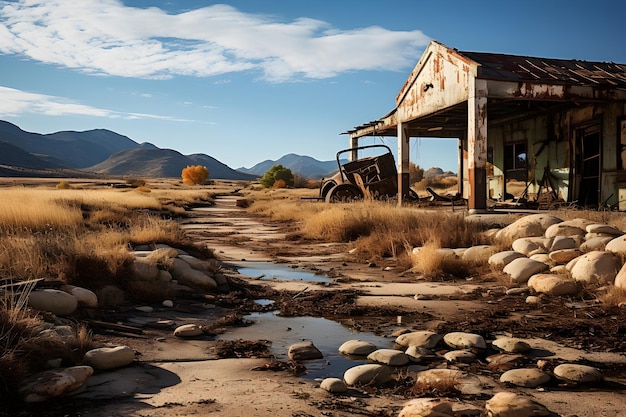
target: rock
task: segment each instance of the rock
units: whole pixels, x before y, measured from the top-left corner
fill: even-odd
[[[534,296],[528,296],[525,301],[526,303],[531,305],[540,306],[542,303],[542,301],[540,297]]]
[[[66,292],[53,289],[32,290],[28,297],[28,306],[41,311],[46,311],[58,315],[68,315],[74,312],[78,305],[78,301],[76,297]]]
[[[509,370],[518,367],[524,358],[525,357],[519,354],[500,353],[500,354],[491,355],[486,358],[488,363],[487,368],[490,370],[500,372]]]
[[[598,369],[590,366],[575,364],[561,364],[554,368],[553,373],[557,378],[568,382],[581,383],[588,383],[599,382],[603,380],[603,375]]]
[[[523,368],[519,369],[512,369],[502,374],[500,378],[500,382],[522,387],[533,388],[546,384],[551,380],[550,376],[543,371],[537,368]]]
[[[550,264],[551,262],[550,256],[546,253],[538,253],[530,256],[529,255],[529,259],[531,259],[535,261],[541,262],[545,264]]]
[[[163,307],[170,308],[174,307],[174,304],[172,300],[164,300],[162,303]]]
[[[618,288],[625,289],[626,291],[626,264],[622,266],[615,278],[614,282],[614,286]]]
[[[174,335],[181,338],[188,337],[194,337],[203,334],[202,327],[196,324],[186,324],[178,327],[174,330]]]
[[[135,310],[146,313],[152,313],[154,310],[154,308],[150,306],[139,306],[135,307]]]
[[[136,275],[137,279],[150,282],[154,282],[158,279],[159,275],[159,269],[156,263],[150,259],[142,258],[135,258],[134,263],[134,271]]]
[[[543,236],[546,229],[553,224],[562,222],[562,220],[554,216],[543,214],[535,214],[525,216],[517,220],[496,233],[496,240],[501,241],[513,241],[521,237]]]
[[[427,360],[429,360],[435,357],[432,351],[426,348],[420,346],[412,345],[406,349],[405,354],[409,357],[410,361],[418,363]]]
[[[339,348],[339,352],[346,355],[366,356],[378,349],[376,345],[370,342],[361,340],[350,340],[343,343]]]
[[[504,294],[514,296],[520,295],[524,295],[528,294],[529,290],[527,287],[514,287],[506,290]]]
[[[442,340],[442,336],[436,333],[429,331],[416,331],[398,336],[395,341],[398,345],[407,347],[410,346],[416,346],[423,347],[429,349],[434,349],[437,344]]]
[[[621,267],[620,262],[616,256],[608,252],[593,251],[580,256],[571,270],[571,277],[577,281],[587,283],[597,283],[602,284],[613,283],[616,276]]]
[[[451,404],[445,400],[429,398],[415,398],[417,399],[412,399],[404,405],[403,409],[399,413],[398,417],[454,417],[455,415]]]
[[[453,388],[464,394],[477,394],[482,392],[482,385],[478,377],[455,369],[444,369],[435,368],[416,373],[416,385],[425,388],[434,387],[441,391],[445,391]]]
[[[613,239],[606,244],[605,250],[609,252],[620,254],[626,254],[626,234],[620,236]]]
[[[41,402],[53,398],[61,397],[80,389],[88,378],[93,374],[93,369],[88,366],[76,366],[67,368],[50,370],[39,373],[25,379],[18,390],[19,395],[28,403]]]
[[[348,388],[344,381],[338,378],[325,378],[320,384],[320,388],[321,388],[328,392],[333,393],[344,393],[348,391]]]
[[[135,358],[135,353],[129,346],[117,346],[115,347],[106,347],[94,349],[87,352],[84,357],[85,363],[95,369],[102,370],[118,368],[131,364]]]
[[[528,343],[521,339],[512,337],[500,337],[491,342],[492,345],[501,350],[508,353],[524,353],[530,351],[531,347]]]
[[[623,234],[620,230],[613,226],[605,224],[591,224],[586,226],[586,232],[591,233],[607,234],[608,235],[619,236]]]
[[[526,283],[531,276],[549,269],[548,265],[542,262],[535,261],[527,258],[519,258],[510,262],[503,270],[506,274],[510,275],[512,282],[519,284]]]
[[[579,249],[563,249],[554,251],[549,253],[549,259],[556,264],[565,264],[583,254]]]
[[[38,339],[55,339],[63,342],[64,343],[75,343],[76,339],[76,332],[69,326],[54,326],[54,327],[47,329],[42,330],[36,337]]]
[[[409,363],[409,356],[402,352],[398,350],[392,349],[379,349],[367,355],[367,359],[371,361],[391,366],[401,366],[405,365]]]
[[[490,256],[488,260],[488,264],[492,267],[500,270],[513,260],[519,258],[525,257],[525,255],[521,253],[511,250],[509,251],[504,251],[496,253]]]
[[[521,253],[527,257],[530,253],[536,253],[537,250],[543,251],[547,251],[546,243],[552,243],[550,242],[546,242],[546,239],[542,237],[527,237],[516,239],[512,244],[512,249],[517,252]]]
[[[483,262],[488,259],[493,254],[497,251],[496,247],[492,245],[477,245],[469,248],[464,251],[461,257],[464,261],[473,262]]]
[[[562,275],[548,274],[536,274],[531,277],[528,282],[528,287],[539,293],[557,296],[570,295],[577,294],[580,290],[578,283],[574,280]]]
[[[452,332],[446,334],[443,339],[445,343],[449,346],[454,349],[474,349],[472,348],[484,349],[486,348],[486,344],[482,336],[477,334],[461,332]]]
[[[323,358],[323,354],[318,348],[314,346],[313,342],[308,341],[294,344],[289,347],[288,352],[288,357],[290,360],[297,361],[310,360],[319,359]]]
[[[198,286],[204,289],[211,290],[216,290],[218,286],[215,280],[210,276],[199,270],[192,268],[190,264],[179,258],[173,258],[172,267],[170,270],[173,278],[184,284]]]
[[[583,253],[594,251],[605,251],[606,244],[614,239],[610,237],[594,237],[589,239],[588,239],[580,245],[580,251]]]
[[[159,269],[158,281],[161,282],[171,282],[173,278],[170,272],[166,270]]]
[[[467,350],[452,350],[444,354],[444,358],[449,362],[454,363],[458,362],[463,363],[471,363],[476,362],[477,358],[471,351]]]
[[[488,417],[541,417],[550,415],[549,410],[544,406],[527,397],[510,392],[499,392],[485,403],[485,407]]]
[[[70,285],[64,285],[60,287],[60,290],[68,293],[72,295],[76,298],[78,302],[78,306],[81,306],[91,308],[96,308],[98,305],[98,299],[95,293],[90,290],[78,286]]]
[[[571,238],[573,237],[561,236],[555,236],[549,249],[550,252],[559,250],[570,249],[576,249],[579,245],[576,239]]]
[[[586,234],[586,230],[578,227],[567,224],[567,222],[563,222],[561,223],[552,225],[545,230],[544,236],[547,238],[553,238],[557,236],[583,236]]]
[[[346,370],[343,379],[348,386],[372,384],[383,384],[392,380],[393,368],[386,365],[376,364],[366,364],[353,367]]]
[[[99,302],[99,307],[115,307],[124,304],[125,298],[124,291],[118,287],[114,285],[106,285],[97,291],[97,295]]]
[[[567,269],[566,265],[557,265],[550,268],[549,272],[556,275],[562,275],[569,276],[569,272]]]

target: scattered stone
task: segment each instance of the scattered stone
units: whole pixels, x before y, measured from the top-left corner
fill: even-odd
[[[461,256],[464,261],[475,262],[481,262],[488,259],[492,255],[497,251],[496,247],[492,245],[477,245],[466,249]]]
[[[172,266],[170,270],[172,277],[182,283],[197,286],[210,290],[216,290],[218,286],[216,282],[212,277],[201,271],[193,268],[189,263],[177,257],[172,259]]]
[[[456,362],[465,363],[471,363],[476,362],[477,359],[475,354],[468,350],[452,350],[444,354],[444,358],[449,362],[456,363]]]
[[[154,308],[150,306],[138,306],[134,308],[136,309],[135,310],[142,312],[148,313],[152,313],[154,310]]]
[[[510,337],[505,336],[498,338],[491,342],[492,345],[501,350],[508,353],[524,353],[530,351],[532,348],[528,343],[523,340],[518,338]]]
[[[344,393],[348,391],[348,388],[344,381],[338,378],[325,378],[320,384],[320,388],[321,388],[328,392],[333,393]]]
[[[46,311],[58,315],[68,315],[74,312],[78,305],[78,301],[76,297],[66,292],[53,289],[32,290],[28,297],[28,305],[32,308],[42,311]]]
[[[77,286],[67,284],[60,287],[60,290],[68,293],[74,296],[77,299],[79,307],[80,306],[91,308],[96,308],[98,305],[98,299],[95,293],[85,288]]]
[[[350,340],[343,343],[339,348],[339,352],[346,355],[366,356],[378,349],[376,345],[370,342],[361,340]]]
[[[367,355],[367,359],[374,362],[383,364],[391,366],[402,366],[408,364],[410,360],[408,355],[398,350],[392,349],[379,349]]]
[[[530,291],[529,290],[527,287],[515,287],[513,288],[507,289],[505,293],[507,295],[521,295],[526,294]]]
[[[472,348],[484,349],[486,348],[486,344],[482,336],[477,334],[461,332],[452,332],[446,334],[443,338],[444,342],[449,346],[454,349],[474,349]]]
[[[550,252],[549,259],[556,264],[565,264],[583,254],[579,249],[561,249]]]
[[[398,345],[407,347],[410,346],[416,346],[423,347],[429,349],[434,349],[437,344],[442,340],[442,336],[436,333],[429,331],[417,331],[408,333],[398,336],[395,341]]]
[[[424,347],[414,345],[410,345],[404,353],[409,357],[410,361],[418,363],[435,358],[432,351]]]
[[[533,388],[546,384],[551,380],[550,376],[543,371],[537,368],[523,368],[519,369],[512,369],[502,374],[500,378],[500,382],[522,387]]]
[[[424,387],[435,387],[442,392],[448,389],[453,388],[464,394],[470,395],[482,392],[482,385],[478,377],[456,369],[444,369],[435,368],[416,373],[416,385]]]
[[[528,282],[528,287],[539,293],[557,296],[572,295],[577,294],[580,290],[578,283],[572,279],[562,275],[548,274],[536,274],[531,277]]]
[[[507,371],[514,368],[517,368],[521,362],[525,357],[519,354],[500,353],[500,354],[491,355],[486,358],[488,363],[487,368],[491,370],[500,372]]]
[[[318,348],[314,346],[313,342],[309,341],[294,344],[289,347],[288,352],[288,358],[293,361],[314,360],[323,358],[323,354]]]
[[[616,256],[608,252],[593,251],[580,256],[571,269],[571,276],[577,281],[585,283],[595,283],[604,284],[613,283],[616,276],[621,267],[621,263]]]
[[[451,404],[445,400],[429,398],[417,398],[411,400],[405,404],[398,417],[454,417],[455,415]]]
[[[511,276],[511,281],[518,284],[525,284],[531,276],[549,269],[547,264],[527,258],[519,258],[510,262],[502,271]]]
[[[64,396],[81,388],[85,382],[93,373],[93,369],[89,366],[76,366],[68,368],[49,370],[34,375],[24,380],[18,391],[23,400],[28,403],[42,402],[50,399]]]
[[[528,296],[525,301],[527,304],[534,305],[538,306],[542,304],[542,301],[540,297],[536,296]]]
[[[188,337],[194,337],[203,334],[202,327],[196,324],[186,324],[178,327],[174,330],[174,335],[181,338]]]
[[[85,363],[95,369],[102,370],[118,368],[129,365],[134,361],[135,355],[134,350],[127,346],[118,346],[114,347],[106,347],[94,349],[87,352],[84,357]]]
[[[538,250],[542,251],[546,251],[546,239],[542,237],[523,237],[525,238],[520,238],[513,241],[512,246],[513,250],[527,256],[532,253]]]
[[[164,300],[162,303],[163,306],[167,308],[171,308],[175,305],[174,304],[172,300]]]
[[[588,383],[599,382],[603,380],[603,375],[598,369],[587,365],[571,364],[561,364],[554,368],[553,374],[559,379],[575,383]]]
[[[392,380],[393,368],[386,365],[378,364],[365,364],[352,367],[345,371],[343,379],[348,386],[352,386],[366,384],[383,384]]]
[[[541,417],[550,415],[550,411],[544,406],[527,397],[510,392],[499,392],[490,399],[486,401],[485,407],[488,417]]]
[[[504,251],[496,253],[490,256],[488,260],[488,264],[493,267],[501,270],[513,260],[519,258],[525,257],[525,255],[521,253],[511,250],[509,251]]]

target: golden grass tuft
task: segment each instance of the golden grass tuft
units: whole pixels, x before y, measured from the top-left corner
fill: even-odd
[[[619,307],[626,305],[626,289],[614,286],[610,286],[606,293],[601,296],[600,300],[603,305],[614,307],[621,306]]]

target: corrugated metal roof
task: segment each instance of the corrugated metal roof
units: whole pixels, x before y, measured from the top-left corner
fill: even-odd
[[[480,64],[478,78],[506,81],[513,81],[588,86],[615,88],[626,88],[626,64],[545,58],[488,53],[459,51],[460,54]]]

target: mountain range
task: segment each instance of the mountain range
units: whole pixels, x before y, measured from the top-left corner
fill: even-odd
[[[244,180],[255,180],[275,164],[279,163],[291,169],[295,173],[307,178],[320,178],[337,167],[335,161],[322,162],[310,157],[292,154],[284,156],[277,161],[264,161],[250,168],[233,169],[207,154],[184,155],[175,150],[159,148],[150,143],[138,143],[127,137],[105,129],[97,129],[85,131],[64,131],[48,134],[43,134],[28,132],[7,121],[0,121],[0,176],[13,176],[82,177],[91,176],[95,174],[113,176],[179,177],[183,168],[192,165],[202,165],[208,168],[210,178],[217,179]]]

